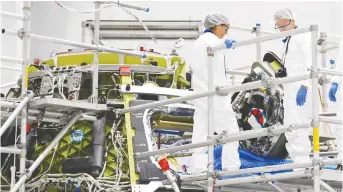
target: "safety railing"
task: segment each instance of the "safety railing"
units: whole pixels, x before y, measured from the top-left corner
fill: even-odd
[[[312,65],[311,74],[306,74],[299,76],[282,78],[278,79],[272,78],[267,78],[261,81],[254,82],[232,87],[213,87],[212,78],[212,65],[211,64],[213,56],[218,50],[226,49],[224,42],[217,46],[208,48],[209,64],[209,92],[195,93],[187,96],[145,104],[125,109],[117,109],[115,113],[120,114],[133,112],[139,110],[205,97],[209,97],[209,112],[208,132],[210,136],[214,137],[212,122],[213,117],[212,108],[212,104],[213,100],[211,96],[218,95],[225,95],[233,92],[258,88],[263,87],[269,87],[281,84],[304,80],[308,79],[312,79],[313,119],[311,123],[313,130],[314,155],[313,160],[313,164],[289,165],[296,167],[309,167],[313,166],[313,175],[306,172],[294,172],[292,175],[287,173],[270,176],[269,180],[281,179],[285,178],[294,177],[313,176],[314,182],[314,191],[319,192],[321,183],[320,179],[319,138],[319,121],[343,124],[342,121],[333,121],[323,117],[319,118],[318,97],[314,97],[317,93],[319,72],[342,75],[342,72],[335,72],[325,69],[318,68],[317,57],[317,26],[312,26],[308,28],[301,28],[285,32],[273,34],[261,37],[257,34],[257,38],[247,40],[236,43],[233,47],[235,48],[252,44],[255,44],[259,50],[262,42],[303,33],[310,32],[312,45]],[[23,20],[23,29],[18,32],[7,30],[2,30],[2,33],[16,35],[23,39],[22,77],[23,81],[22,86],[22,96],[27,95],[27,84],[23,82],[27,79],[26,67],[29,63],[29,38],[50,42],[86,48],[90,48],[95,50],[94,65],[98,66],[98,51],[105,51],[128,55],[138,56],[144,58],[144,54],[140,52],[126,51],[99,45],[98,35],[95,33],[95,45],[43,36],[30,33],[30,27],[29,12],[30,2],[24,1],[24,15],[22,16],[2,12],[0,15]],[[258,137],[264,135],[277,134],[299,128],[308,127],[310,124],[305,124],[292,127],[286,127],[278,129],[269,128],[261,131],[244,132],[231,136],[223,138],[215,138],[202,143],[192,144],[167,149],[162,151],[164,153],[172,152],[187,149],[209,146],[208,161],[213,163],[213,145],[217,143],[224,143],[236,141],[242,139]],[[25,170],[26,149],[13,150],[13,153],[20,153],[20,172],[22,175],[19,180],[12,188],[11,192],[17,191],[19,188],[21,192],[25,191],[25,182],[57,143],[74,123],[82,116],[82,112],[78,111],[59,133],[56,137],[30,167],[28,170]],[[266,181],[266,179],[247,178],[235,181],[229,180],[227,181],[223,180],[216,183],[220,186],[236,183],[241,183],[261,181]],[[16,109],[14,114],[21,112],[22,117],[28,117],[27,103],[30,99],[25,99]],[[22,146],[26,146],[26,128],[27,118],[21,118],[21,142]],[[161,150],[136,154],[137,158],[162,154]],[[213,178],[208,174],[205,179],[208,179],[208,189],[213,190]],[[95,16],[95,23],[99,22],[99,10]],[[97,78],[98,72],[95,67],[93,81]],[[6,123],[6,127],[1,127],[1,134],[8,127]],[[0,148],[0,150],[11,151],[11,149],[5,148]],[[213,167],[209,166],[209,172],[213,173]],[[281,166],[271,168],[275,170],[281,169]],[[145,10],[145,8],[131,7],[130,8]],[[95,92],[96,87],[93,87],[93,97],[96,93]],[[237,174],[243,173],[245,171],[240,169]],[[260,52],[258,52],[258,62],[260,59]],[[223,173],[224,176],[233,173]],[[95,6],[99,8],[99,1]],[[12,116],[7,121],[12,121]],[[256,30],[261,26],[257,25]],[[204,178],[203,174],[200,178]],[[99,25],[95,24],[96,28]],[[7,59],[3,57],[0,59]],[[14,60],[19,62],[20,60]],[[255,171],[260,168],[256,168]]]
[[[222,88],[218,87],[214,89],[210,82],[209,87],[210,92],[196,93],[188,96],[180,97],[163,101],[157,101],[152,103],[140,105],[124,109],[120,109],[116,111],[119,114],[127,113],[159,106],[179,102],[205,97],[210,97],[214,95],[221,95],[233,92],[263,87],[268,87],[280,84],[298,81],[308,79],[312,79],[312,97],[313,119],[311,123],[313,130],[313,172],[314,186],[314,192],[320,192],[320,178],[319,139],[319,120],[326,120],[323,118],[319,118],[319,108],[317,104],[319,102],[318,97],[315,97],[317,93],[319,72],[317,58],[317,26],[312,25],[308,28],[301,28],[289,31],[248,40],[237,43],[234,47],[238,47],[280,38],[304,33],[309,32],[311,33],[311,41],[312,65],[311,74],[305,74],[300,76],[283,78],[277,79],[271,78],[256,82],[249,83],[237,86]],[[208,146],[212,146],[216,144],[215,140],[208,140],[208,141],[200,143],[186,145],[178,147],[174,147],[162,150],[145,152],[145,153],[136,154],[136,158],[158,155],[162,153],[176,152],[177,151]],[[223,40],[223,44],[219,44],[214,47],[208,47],[208,56],[210,57],[217,51],[225,49],[225,44]],[[280,178],[286,178],[293,177],[297,174],[300,177],[307,175],[302,172],[298,173],[286,174],[272,176],[273,179]],[[212,176],[207,176],[208,182],[208,190],[213,189],[213,180]],[[213,152],[211,147],[208,150],[209,162],[213,162]],[[223,180],[219,185],[233,184],[232,181],[227,181]],[[210,122],[208,127],[210,135],[214,135],[211,124]],[[208,66],[210,66],[209,72],[211,70],[211,66],[213,66],[211,58]],[[242,179],[241,183],[248,182],[249,178],[247,179]],[[227,142],[237,141],[239,139],[235,138]],[[211,110],[211,99],[209,102],[209,107]],[[209,172],[213,173],[213,169],[209,168]],[[211,79],[212,73],[209,73],[209,79]],[[322,70],[322,73],[328,72]],[[209,121],[212,119],[210,116]],[[343,123],[341,122],[335,122],[336,123]],[[254,137],[259,137],[255,135]],[[243,131],[242,135],[244,135]],[[217,181],[216,185],[218,185]]]

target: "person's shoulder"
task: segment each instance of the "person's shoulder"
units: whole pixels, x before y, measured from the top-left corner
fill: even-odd
[[[311,33],[309,32],[304,33],[295,35],[294,35],[291,37],[298,41],[305,42],[311,42]]]
[[[205,44],[203,43],[207,44],[212,42],[216,39],[218,38],[213,34],[211,33],[205,33],[201,35],[195,42],[197,45],[198,43]]]

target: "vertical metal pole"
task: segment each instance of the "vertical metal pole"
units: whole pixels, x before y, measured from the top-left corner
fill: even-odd
[[[23,62],[22,67],[22,81],[21,94],[23,98],[26,95],[27,91],[28,80],[27,71],[27,66],[29,65],[30,59],[30,45],[29,38],[28,34],[23,36],[22,55]],[[26,158],[26,133],[27,115],[28,117],[27,109],[27,105],[22,109],[21,116],[21,128],[20,141],[22,149],[22,154],[20,154],[20,174],[23,174],[26,168],[25,166]],[[23,14],[25,18],[23,22],[23,29],[24,33],[29,34],[30,32],[30,2],[28,1],[24,1],[23,6]],[[25,184],[24,184],[19,188],[19,192],[25,192]]]
[[[213,145],[209,145],[208,148],[208,183],[207,188],[208,188],[207,192],[212,192],[213,190],[213,175],[212,177],[213,169],[213,160],[214,156]],[[213,106],[214,96],[210,96],[207,98],[208,102],[208,138],[213,137],[214,133],[214,129],[213,124],[214,126]],[[213,68],[214,62],[213,64],[214,59],[214,55],[208,48],[207,52],[209,61],[208,66],[209,67],[208,74],[208,91],[210,91],[214,90],[213,72]]]
[[[93,64],[94,66],[93,71],[92,94],[94,101],[96,101],[97,103],[98,97],[98,75],[99,75],[98,71],[99,53],[98,49],[96,50],[94,50],[94,60]],[[95,12],[94,32],[94,38],[93,40],[95,45],[98,46],[99,44],[99,29],[100,15],[100,11],[96,11],[98,12]],[[100,8],[100,4],[97,0],[95,3],[95,9],[99,9]]]
[[[313,119],[312,123],[313,129],[313,148],[314,156],[313,154],[314,172],[314,178],[313,176],[314,182],[314,192],[320,192],[320,168],[319,163],[320,165],[319,152],[319,108],[318,104],[319,102],[319,98],[317,97],[318,85],[318,72],[317,51],[317,35],[318,27],[317,25],[313,25],[310,27],[311,31],[312,53],[312,70],[313,68],[312,75],[312,97]]]
[[[256,55],[257,53],[256,57],[257,55],[256,61],[260,63],[262,62],[261,57],[261,43],[256,43]],[[256,37],[260,37],[261,35],[261,27],[259,23],[257,23],[256,26]]]
[[[16,167],[15,166],[11,166],[10,168],[11,174],[10,189],[12,189],[15,184],[16,180],[15,181]],[[15,156],[16,156],[16,154],[12,154]]]
[[[81,42],[84,43],[85,43],[86,30],[86,26],[85,22],[82,22],[81,27],[82,27],[81,36]]]
[[[326,80],[327,80],[327,76],[324,72],[322,75],[323,82],[322,87],[322,91],[323,105],[323,111],[326,112],[327,112],[328,108],[328,84]],[[327,36],[325,32],[322,32],[321,35],[321,39],[320,37],[321,43],[321,51],[322,49],[321,56],[321,64],[322,68],[326,68],[326,64],[327,60],[326,56],[327,40]]]

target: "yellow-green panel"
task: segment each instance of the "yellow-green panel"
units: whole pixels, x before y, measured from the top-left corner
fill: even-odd
[[[52,66],[56,65],[54,63],[54,59],[48,59],[46,60],[41,62],[40,65],[45,64]]]
[[[140,57],[125,55],[124,58],[124,64],[142,64],[142,58]]]
[[[92,63],[93,62],[93,58],[94,54],[90,52],[90,53],[77,54],[69,55],[62,55],[57,57],[57,66],[62,66],[77,65],[81,65],[81,63],[86,63],[87,65]]]
[[[86,121],[82,121],[73,125],[72,129],[60,140],[54,159],[53,164],[49,172],[52,173],[61,173],[62,169],[62,165],[65,159],[78,156],[89,156],[92,154],[86,154],[85,149],[91,146],[92,136],[92,123]],[[105,141],[105,148],[109,146],[108,150],[108,154],[106,159],[107,163],[104,173],[104,177],[112,176],[115,172],[116,165],[115,161],[113,161],[116,157],[116,152],[114,149],[110,140],[106,139]],[[75,129],[83,130],[85,137],[81,143],[77,144],[71,142],[70,137],[70,131]],[[50,165],[51,160],[54,152],[54,148],[44,160],[40,166],[40,170],[38,174],[40,174],[46,171]],[[33,156],[36,159],[42,151],[48,146],[50,142],[49,142],[44,145],[37,145],[35,148],[35,152]],[[106,128],[106,138],[110,136],[112,127],[107,125]],[[122,169],[126,172],[128,165],[124,163]]]
[[[115,53],[100,53],[99,56],[99,64],[118,64],[119,62],[119,55]],[[92,60],[91,63],[93,62]]]
[[[35,72],[39,70],[35,67],[36,66],[31,65],[28,67],[28,72]]]
[[[69,53],[57,55],[57,66],[61,66],[80,65],[81,63],[85,63],[88,65],[92,63],[93,63],[93,59],[94,53],[92,52],[83,52],[79,53]],[[114,53],[103,52],[99,53],[99,64],[144,64],[142,63],[142,59],[141,57],[126,55],[123,56],[123,62],[125,63],[120,63],[120,54]],[[145,64],[150,65],[150,60],[153,60],[158,62],[158,66],[161,67],[166,68],[167,66],[167,58],[163,55],[150,55],[148,54],[145,60]],[[171,60],[171,65],[173,65],[175,61],[181,63],[182,59],[182,58],[177,56],[173,56],[169,59]],[[54,66],[54,61],[53,57],[43,61],[40,63],[45,63],[51,66]]]

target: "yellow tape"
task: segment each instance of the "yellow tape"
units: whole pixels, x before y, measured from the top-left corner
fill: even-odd
[[[319,129],[318,127],[314,127],[313,132],[313,151],[315,152],[319,152]]]
[[[28,71],[29,67],[27,65],[26,69],[26,73],[25,84],[26,88],[28,88],[28,77],[29,79],[28,74],[29,69]]]
[[[280,69],[280,66],[277,61],[274,61],[270,63],[270,67],[275,71],[278,71],[276,70]]]

